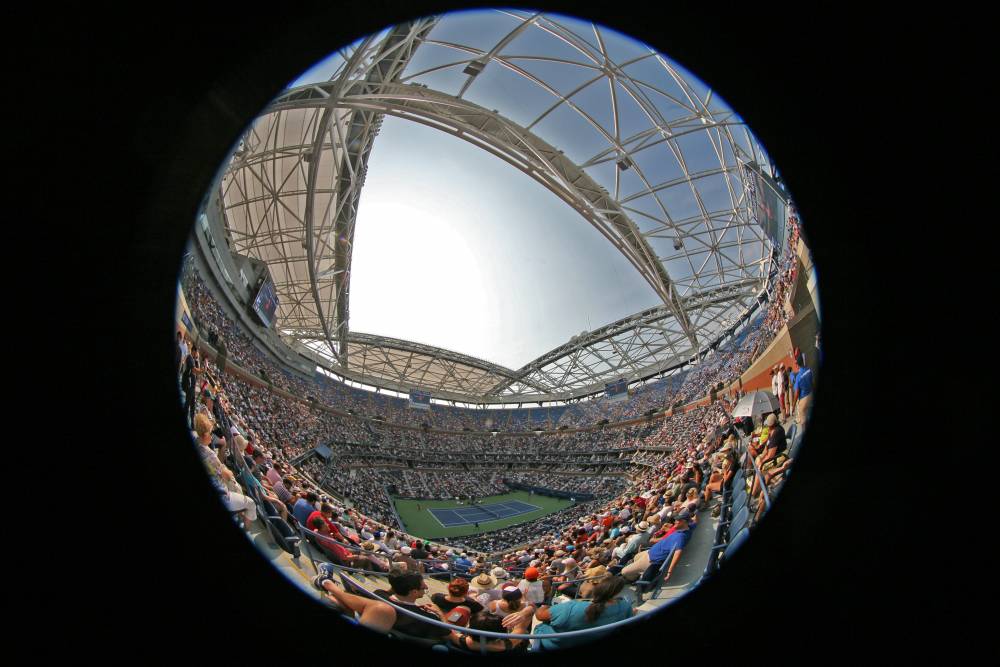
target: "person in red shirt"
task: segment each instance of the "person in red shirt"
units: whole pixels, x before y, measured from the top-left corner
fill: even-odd
[[[311,527],[316,519],[322,519],[327,527],[329,534],[339,541],[346,542],[348,541],[346,537],[342,535],[337,526],[332,520],[333,512],[333,507],[327,503],[323,503],[320,510],[314,511],[307,516],[306,524]]]
[[[307,522],[307,527],[317,533],[316,540],[319,545],[337,564],[362,569],[374,570],[370,561],[364,556],[350,552],[341,542],[334,538],[325,519],[320,513],[314,512]]]

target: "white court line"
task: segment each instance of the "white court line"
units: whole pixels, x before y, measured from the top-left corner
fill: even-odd
[[[428,511],[432,516],[439,524],[443,528],[452,527],[454,526],[447,526],[441,522],[435,513],[432,508],[428,508]],[[449,510],[446,508],[433,508],[436,509],[442,509],[445,511],[455,511],[453,510]]]

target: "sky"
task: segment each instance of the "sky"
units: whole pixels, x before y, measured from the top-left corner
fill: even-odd
[[[513,368],[519,367],[578,334],[658,304],[657,295],[618,251],[578,214],[535,181],[503,161],[462,140],[416,123],[387,116],[369,158],[368,173],[359,204],[352,261],[350,325],[352,331],[390,336],[445,348]]]

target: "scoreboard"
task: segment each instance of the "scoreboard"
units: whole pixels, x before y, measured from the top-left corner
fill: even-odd
[[[409,394],[409,408],[416,409],[429,410],[431,405],[430,401],[431,397],[430,393],[415,390],[411,390]]]
[[[273,322],[278,303],[278,299],[274,285],[270,278],[266,278],[263,282],[258,292],[253,304],[253,309],[257,316],[265,326],[269,327]]]
[[[624,400],[628,399],[627,388],[627,383],[624,379],[620,379],[615,382],[605,384],[605,394],[607,398],[613,402]]]

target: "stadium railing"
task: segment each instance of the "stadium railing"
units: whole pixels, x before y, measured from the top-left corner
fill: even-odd
[[[493,632],[455,625],[426,617],[403,607],[398,604],[380,597],[369,591],[345,572],[345,568],[335,565],[346,589],[354,593],[382,601],[394,608],[397,614],[402,613],[427,624],[479,637],[480,653],[488,653],[485,644],[486,638],[513,639],[522,639],[531,641],[528,651],[541,651],[537,643],[541,640],[549,640],[574,637],[600,637],[617,628],[642,621],[647,615],[633,615],[628,618],[608,624],[586,629],[542,634],[522,634]],[[443,639],[438,643],[445,643],[448,639]],[[449,644],[444,644],[450,648]]]

